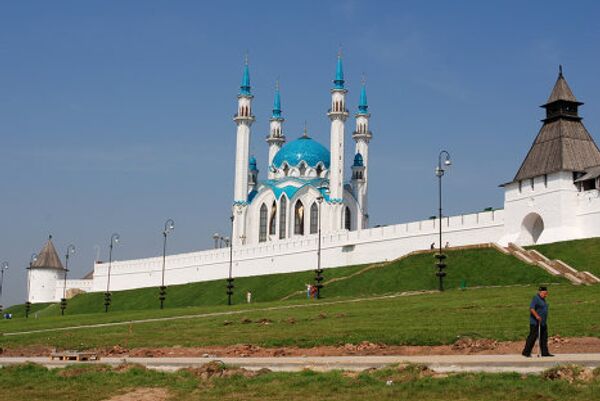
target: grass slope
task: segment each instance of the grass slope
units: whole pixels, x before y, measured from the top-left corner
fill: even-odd
[[[319,345],[337,345],[367,341],[386,344],[428,345],[453,343],[458,336],[480,337],[501,340],[522,340],[528,331],[528,306],[536,286],[516,286],[457,290],[406,297],[338,300],[335,304],[325,305],[326,300],[318,301],[297,300],[286,302],[284,306],[293,303],[306,306],[298,308],[265,310],[265,307],[282,307],[282,302],[249,305],[188,308],[188,313],[196,311],[242,311],[240,315],[211,316],[98,328],[90,328],[0,337],[0,347],[12,348],[25,345],[39,345],[80,349],[118,345],[126,347],[189,346],[228,345],[247,343],[272,347],[293,345],[303,347]],[[566,283],[550,286],[550,335],[600,337],[600,286],[578,287]],[[10,332],[32,328],[79,324],[87,320],[120,319],[181,314],[182,310],[162,311],[134,311],[126,314],[79,315],[41,319],[35,321],[15,320],[2,322],[0,330]],[[270,325],[263,325],[256,322],[265,317],[273,321]],[[243,323],[245,317],[255,323]]]
[[[537,250],[546,256],[552,259],[560,259],[578,270],[584,271],[588,271],[600,277],[600,238],[590,238],[588,239],[560,242],[529,247]]]
[[[314,401],[318,400],[347,401],[370,399],[385,401],[390,400],[420,400],[443,401],[451,400],[472,401],[558,400],[567,401],[591,401],[600,399],[600,372],[594,371],[595,378],[591,382],[570,384],[565,380],[549,380],[542,376],[510,374],[459,374],[446,377],[432,377],[425,375],[419,367],[391,368],[352,375],[346,375],[340,372],[317,373],[309,370],[295,373],[269,373],[253,378],[245,378],[239,375],[202,381],[187,371],[168,373],[133,368],[121,372],[101,366],[75,367],[49,370],[35,365],[22,365],[0,369],[0,401],[70,401],[79,400],[98,401],[142,387],[167,389],[172,399],[180,401],[205,400],[262,400]],[[392,381],[391,385],[385,385],[388,380]]]
[[[359,274],[366,266],[356,266],[326,269],[324,273],[326,281],[346,277],[350,278],[333,282],[325,286],[322,293],[325,298],[384,294],[404,291],[437,289],[438,283],[436,278],[433,254],[421,254],[411,256]],[[445,284],[446,288],[457,288],[464,283],[468,286],[525,284],[536,284],[549,281],[562,282],[561,278],[553,278],[541,269],[526,264],[511,256],[505,255],[493,249],[475,249],[449,252],[447,274]],[[254,302],[270,302],[279,300],[297,291],[303,291],[307,283],[314,282],[314,271],[237,278],[234,283],[235,287],[233,300],[235,304],[244,303],[246,291],[252,291]],[[165,308],[177,308],[208,305],[226,305],[225,280],[220,280],[168,287]],[[155,309],[159,305],[157,288],[142,289],[114,292],[110,312]],[[103,293],[90,293],[78,295],[69,301],[67,314],[86,314],[103,312]],[[40,316],[54,316],[60,313],[58,305],[52,305],[38,312]],[[302,292],[293,298],[298,299],[306,297]]]

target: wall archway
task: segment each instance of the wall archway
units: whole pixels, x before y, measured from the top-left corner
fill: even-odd
[[[542,218],[539,214],[535,213],[531,213],[526,215],[522,222],[521,227],[521,232],[518,241],[520,245],[531,245],[537,243],[544,229],[544,222]]]

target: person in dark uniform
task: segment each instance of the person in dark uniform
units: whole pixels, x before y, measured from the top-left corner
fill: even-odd
[[[521,354],[526,357],[531,357],[531,352],[539,334],[539,344],[541,351],[541,355],[545,357],[552,357],[548,349],[548,332],[547,328],[548,308],[549,306],[546,300],[548,293],[547,287],[543,286],[539,288],[538,293],[533,298],[530,305],[530,332],[526,340],[525,346]]]

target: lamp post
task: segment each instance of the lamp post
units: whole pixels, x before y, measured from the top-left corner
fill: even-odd
[[[8,262],[4,261],[0,266],[0,311],[1,313],[3,309],[2,300],[2,292],[4,276],[5,272],[7,271],[9,266]]]
[[[165,223],[163,232],[163,251],[162,272],[161,285],[159,295],[160,305],[160,309],[163,309],[166,297],[165,274],[166,254],[166,250],[167,238],[168,234],[174,230],[174,222],[172,219],[168,219]]]
[[[28,318],[31,307],[30,296],[30,279],[31,269],[33,265],[37,260],[37,254],[33,253],[31,256],[29,265],[27,269],[27,299],[25,303],[25,316],[26,320]]]
[[[322,277],[323,270],[321,267],[321,243],[322,239],[321,230],[321,206],[324,199],[322,196],[317,198],[318,206],[318,237],[317,260],[317,268],[315,272],[316,274],[315,278],[316,284],[315,286],[317,289],[316,295],[317,299],[320,299],[320,291],[323,286],[322,282],[324,278]]]
[[[113,247],[119,242],[120,238],[119,234],[113,233],[110,238],[109,253],[109,262],[107,278],[107,287],[106,291],[104,295],[104,300],[105,312],[108,312],[109,307],[111,304],[110,281],[111,270],[112,264],[112,255]]]
[[[439,200],[439,250],[435,257],[437,260],[436,264],[438,271],[436,274],[439,279],[439,290],[444,292],[443,279],[447,274],[443,271],[447,266],[445,262],[447,256],[442,253],[443,246],[442,239],[442,178],[447,168],[448,168],[452,165],[450,155],[447,151],[443,150],[439,153],[438,160],[438,164],[435,170],[435,174],[438,178]]]
[[[67,306],[66,291],[66,287],[67,275],[69,270],[68,267],[70,255],[75,253],[75,246],[71,244],[67,247],[67,251],[65,257],[65,269],[63,285],[63,297],[62,297],[60,302],[61,316],[64,316],[64,312]]]
[[[233,235],[234,215],[232,214],[230,218],[231,222],[231,239],[229,242],[229,269],[227,283],[227,287],[228,305],[232,305],[232,298],[234,285],[233,284],[234,280],[232,276],[233,258]]]

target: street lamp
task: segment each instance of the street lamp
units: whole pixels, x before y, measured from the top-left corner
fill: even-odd
[[[65,257],[65,268],[63,288],[63,296],[60,303],[61,315],[62,317],[64,314],[64,312],[67,306],[66,291],[66,287],[67,275],[69,270],[68,267],[70,255],[75,253],[75,246],[71,244],[67,247],[67,251]]]
[[[29,266],[27,269],[27,299],[25,303],[25,318],[28,318],[31,307],[30,296],[30,279],[31,269],[33,265],[37,260],[37,255],[38,254],[34,253],[31,256]]]
[[[159,295],[160,305],[160,309],[163,309],[164,304],[164,300],[166,299],[165,272],[166,256],[166,250],[167,238],[168,234],[174,230],[174,222],[172,219],[168,219],[165,223],[163,232],[163,253],[162,274],[161,285]]]
[[[4,261],[0,266],[0,311],[1,313],[3,309],[2,300],[2,291],[4,276],[5,271],[7,271],[9,266],[8,262]]]
[[[442,186],[442,178],[447,168],[448,168],[452,165],[450,155],[447,151],[443,150],[439,153],[438,160],[438,164],[435,170],[435,174],[438,178],[439,198],[439,252],[434,256],[437,260],[436,264],[438,271],[436,274],[439,279],[439,290],[444,292],[443,279],[447,274],[443,271],[447,266],[445,262],[446,256],[442,252]]]
[[[232,298],[234,285],[233,284],[234,280],[232,276],[233,256],[233,240],[229,241],[229,271],[227,281],[227,287],[228,305],[232,305]],[[233,238],[234,215],[230,216],[231,224],[231,240]]]
[[[317,268],[315,272],[316,274],[315,278],[316,284],[315,286],[317,289],[316,295],[317,299],[320,299],[320,291],[323,286],[322,282],[324,278],[322,277],[323,270],[321,267],[321,242],[322,238],[321,231],[321,206],[324,199],[322,196],[317,198],[318,206],[318,237],[317,260]]]
[[[106,291],[104,295],[104,300],[105,312],[108,312],[109,307],[111,304],[110,282],[110,278],[112,263],[112,256],[113,246],[119,242],[120,238],[119,234],[113,233],[110,238],[109,253],[109,262],[107,280],[107,287]]]

